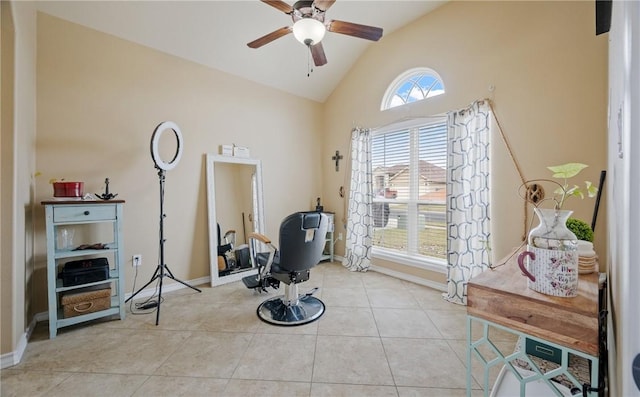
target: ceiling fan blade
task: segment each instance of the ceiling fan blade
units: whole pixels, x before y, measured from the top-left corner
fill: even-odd
[[[315,66],[319,67],[320,66],[324,65],[328,62],[327,61],[323,47],[321,42],[311,46],[310,47],[311,54],[314,61]]]
[[[292,32],[292,27],[284,27],[279,29],[278,29],[247,44],[251,48],[258,48],[271,42]]]
[[[381,28],[335,20],[331,20],[327,25],[327,30],[333,32],[369,40],[378,41],[382,37],[383,29]]]
[[[318,9],[322,11],[325,11],[331,7],[335,2],[335,0],[315,0],[313,4]]]
[[[260,0],[263,2],[287,14],[289,14],[293,12],[293,7],[285,2],[280,0]]]

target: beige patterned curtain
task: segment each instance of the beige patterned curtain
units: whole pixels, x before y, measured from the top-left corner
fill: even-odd
[[[355,128],[352,132],[351,141],[351,176],[347,215],[347,225],[345,247],[345,255],[343,261],[343,265],[352,271],[360,271],[365,272],[371,267],[371,253],[373,237],[373,224],[372,207],[373,191],[371,161],[371,133],[370,129]]]
[[[467,305],[467,283],[474,276],[481,273],[490,266],[490,170],[490,135],[491,113],[490,106],[487,100],[475,102],[468,108],[448,114],[448,125],[447,196],[448,254],[447,279],[447,291],[444,298],[451,302]]]

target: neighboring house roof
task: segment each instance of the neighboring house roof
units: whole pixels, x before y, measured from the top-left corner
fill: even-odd
[[[420,176],[429,181],[433,182],[446,183],[446,170],[443,168],[423,160],[420,160],[419,166],[420,170]]]
[[[419,165],[419,170],[420,178],[427,182],[444,183],[446,182],[446,170],[442,168],[424,160],[420,160]],[[374,170],[375,174],[385,173],[389,175],[390,180],[396,179],[408,170],[408,165],[400,164],[389,167],[379,167]]]

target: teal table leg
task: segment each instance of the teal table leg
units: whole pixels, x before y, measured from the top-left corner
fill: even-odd
[[[467,397],[471,397],[472,383],[472,349],[471,336],[472,318],[469,316],[467,316],[467,333],[466,331],[467,337],[467,350],[466,348],[467,359],[466,388],[466,393]]]
[[[548,385],[550,395],[561,397],[565,394],[559,389],[566,388],[552,379],[563,374],[570,382],[572,387],[582,389],[582,383],[570,372],[569,354],[583,358],[590,362],[590,384],[592,388],[597,388],[599,381],[599,357],[582,352],[523,333],[481,318],[467,315],[466,329],[467,333],[466,369],[467,397],[471,396],[473,382],[472,371],[472,360],[474,354],[483,367],[483,396],[488,396],[491,388],[490,381],[490,371],[493,366],[503,365],[505,373],[509,373],[517,379],[519,383],[518,391],[512,390],[514,395],[518,394],[524,397],[528,386],[532,387],[534,383],[542,383]],[[561,351],[562,358],[560,365],[548,370],[542,369],[535,364],[526,353],[525,339],[530,339]],[[519,338],[520,348],[512,353],[503,353],[491,339],[490,328],[498,329],[513,334]],[[472,336],[472,326],[475,321],[482,325],[482,335]],[[532,370],[516,368],[515,359],[528,363]],[[488,355],[482,354],[480,350],[481,346],[494,354]],[[591,391],[586,394],[590,397],[598,397],[597,391]],[[529,374],[525,376],[521,375],[522,371]]]

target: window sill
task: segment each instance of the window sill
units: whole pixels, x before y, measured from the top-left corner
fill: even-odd
[[[430,259],[420,259],[396,252],[392,252],[374,247],[372,250],[372,258],[393,262],[408,266],[445,274],[446,272],[446,260]]]

